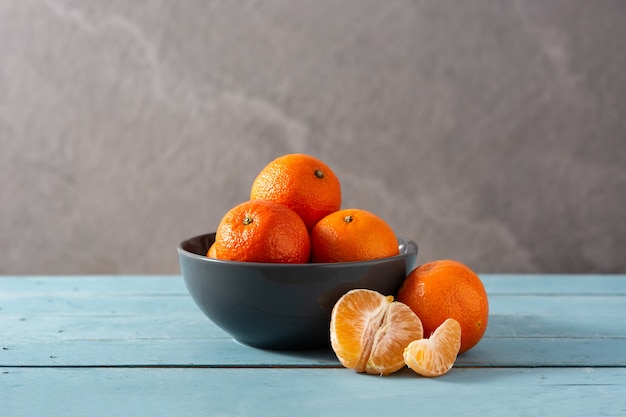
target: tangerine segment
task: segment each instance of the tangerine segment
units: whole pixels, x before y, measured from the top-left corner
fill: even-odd
[[[405,363],[414,371],[419,374],[426,377],[433,377],[442,375],[448,372],[453,366],[461,346],[461,325],[455,319],[449,318],[442,323],[428,339],[422,339],[411,342],[406,348],[403,355]]]
[[[408,306],[393,300],[393,296],[385,296],[373,290],[361,289],[356,289],[348,292],[339,299],[332,310],[330,328],[331,345],[340,362],[347,368],[353,369],[358,372],[366,372],[372,374],[387,375],[396,371],[404,366],[403,352],[406,346],[412,341],[421,338],[423,334],[421,322]]]
[[[351,290],[340,298],[333,308],[331,315],[330,329],[331,345],[341,363],[346,367],[362,373],[365,369],[364,356],[367,361],[373,340],[373,333],[382,323],[387,305],[394,298],[390,296],[386,297],[377,292],[368,290]]]
[[[421,321],[409,307],[402,303],[394,301],[388,305],[388,309],[382,324],[375,334],[374,340],[366,370],[369,373],[385,375],[398,370],[405,366],[405,362],[402,354],[408,343],[423,337],[423,329]]]

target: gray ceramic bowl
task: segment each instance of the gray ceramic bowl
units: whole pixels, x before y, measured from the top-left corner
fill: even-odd
[[[178,250],[181,271],[189,293],[202,312],[217,325],[243,344],[266,349],[313,349],[329,347],[329,327],[331,310],[339,297],[351,289],[364,288],[376,290],[386,295],[394,295],[408,273],[415,267],[418,247],[414,241],[398,237],[400,254],[393,257],[368,261],[344,263],[306,264],[276,264],[226,261],[207,258],[205,255],[216,234],[212,233],[191,238],[180,243]]]

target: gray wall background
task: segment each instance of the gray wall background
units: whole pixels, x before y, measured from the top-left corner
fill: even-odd
[[[523,1],[470,0],[170,1],[12,0],[0,2],[0,274],[179,273],[176,246],[186,237],[213,231],[226,210],[247,198],[252,180],[264,165],[278,155],[294,152],[310,153],[328,162],[343,183],[344,205],[369,209],[387,220],[398,233],[415,239],[420,246],[419,262],[450,257],[467,263],[479,272],[626,272],[626,2],[617,0]]]

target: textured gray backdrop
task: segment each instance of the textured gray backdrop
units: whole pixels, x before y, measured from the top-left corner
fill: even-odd
[[[214,230],[225,210],[246,199],[255,174],[275,156],[293,152],[311,153],[329,163],[343,183],[344,206],[365,208],[385,218],[398,233],[414,239],[420,244],[419,262],[450,257],[467,263],[479,272],[626,272],[626,2],[618,0],[538,0],[532,1],[452,0],[190,1],[8,0],[0,2],[0,274],[148,273],[179,273],[176,246],[184,238]]]

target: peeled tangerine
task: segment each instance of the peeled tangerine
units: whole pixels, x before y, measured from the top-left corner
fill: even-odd
[[[403,355],[406,363],[410,368],[419,374],[426,377],[433,377],[442,375],[448,372],[453,366],[461,346],[461,325],[454,319],[450,318],[446,320],[434,331],[429,339],[422,339],[411,342],[406,348]]]
[[[422,323],[418,317],[409,307],[404,304],[393,300],[393,296],[385,296],[375,291],[363,289],[356,289],[348,292],[339,299],[332,310],[330,328],[331,345],[340,362],[346,367],[359,372],[366,372],[370,374],[387,375],[397,371],[405,366],[403,354],[408,344],[423,337]]]

